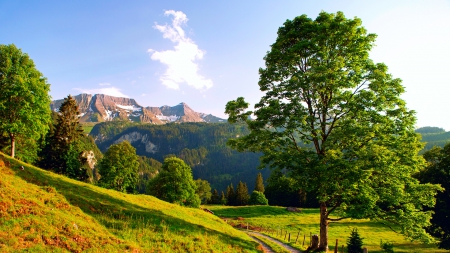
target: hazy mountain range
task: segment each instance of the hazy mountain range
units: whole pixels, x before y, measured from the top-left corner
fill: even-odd
[[[226,122],[226,120],[212,115],[194,111],[185,103],[181,103],[175,106],[148,107],[144,107],[138,104],[135,99],[121,97],[117,97],[101,94],[81,94],[74,96],[74,98],[78,104],[81,115],[80,122],[100,122],[118,120],[124,120],[128,121],[149,123],[156,124],[163,124],[171,122]],[[65,99],[53,100],[51,106],[52,111],[57,111]]]

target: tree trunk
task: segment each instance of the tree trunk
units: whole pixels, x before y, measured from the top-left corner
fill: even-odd
[[[327,207],[325,203],[321,202],[320,205],[320,235],[319,248],[320,250],[324,250],[326,253],[328,250],[328,221],[327,219],[328,215],[327,211]]]
[[[15,156],[15,138],[14,134],[10,133],[11,146],[11,150],[10,154],[12,155],[10,155],[13,159]]]

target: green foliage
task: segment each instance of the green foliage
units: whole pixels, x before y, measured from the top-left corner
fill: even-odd
[[[380,241],[380,246],[383,251],[383,252],[388,253],[394,253],[394,248],[393,250],[394,244],[391,242],[383,242],[383,240]]]
[[[260,171],[264,177],[269,176],[269,170],[265,169],[258,171],[260,153],[255,153],[251,152],[243,153],[238,152],[226,146],[226,141],[231,138],[248,133],[246,126],[242,124],[214,123],[187,123],[158,125],[139,123],[135,123],[119,121],[120,122],[106,122],[96,124],[90,133],[96,140],[96,143],[103,152],[118,139],[126,136],[130,137],[133,136],[146,141],[133,141],[132,144],[136,149],[138,155],[149,157],[162,162],[167,155],[171,154],[183,160],[192,168],[194,178],[201,178],[208,181],[212,187],[220,191],[226,192],[226,188],[231,182],[236,186],[239,181],[248,182],[251,189],[254,189],[255,178]]]
[[[39,166],[52,171],[69,176],[69,177],[83,181],[87,179],[89,174],[87,170],[90,169],[87,165],[85,167],[86,159],[82,157],[84,149],[82,148],[92,148],[90,150],[96,150],[99,155],[98,149],[92,139],[84,136],[82,127],[79,122],[79,113],[78,106],[74,98],[69,95],[61,105],[55,119],[55,123],[45,138],[44,145],[40,154]]]
[[[199,207],[201,202],[199,197],[196,193],[196,184],[192,176],[192,169],[182,160],[175,157],[170,157],[165,159],[160,172],[156,177],[149,182],[148,189],[148,194],[152,195],[160,199],[171,203],[175,203],[184,206],[195,207]]]
[[[211,200],[210,200],[209,204],[221,204],[221,197],[218,192],[217,189],[214,189],[211,196]]]
[[[249,203],[249,205],[268,205],[268,201],[264,194],[265,193],[260,192],[255,190],[255,192],[254,190],[250,196]]]
[[[137,187],[137,192],[143,194],[147,192],[147,186],[150,180],[154,178],[159,172],[163,164],[159,162],[154,159],[145,157],[146,156],[139,156],[138,159],[139,163],[139,167],[138,171],[139,175],[139,181]]]
[[[369,57],[369,51],[373,47],[376,35],[368,34],[359,18],[347,19],[342,12],[332,14],[321,12],[315,21],[303,15],[287,21],[278,30],[278,37],[265,57],[265,68],[260,69],[259,87],[264,94],[253,111],[246,111],[249,105],[242,97],[227,103],[226,110],[230,123],[245,122],[250,130],[249,134],[229,141],[230,146],[240,151],[262,152],[261,162],[275,169],[285,170],[289,177],[294,179],[299,188],[315,196],[322,209],[320,223],[320,237],[319,248],[328,248],[327,229],[331,214],[338,209],[340,218],[368,218],[387,221],[391,225],[399,226],[397,231],[412,239],[433,240],[423,228],[429,225],[432,212],[422,211],[423,207],[434,206],[434,197],[440,186],[421,183],[411,176],[424,166],[424,160],[416,154],[423,147],[414,131],[415,119],[414,111],[409,110],[400,95],[405,92],[400,79],[391,77],[385,64],[373,62]],[[252,113],[257,117],[253,120],[247,120]]]
[[[201,201],[201,204],[205,204],[209,202],[211,199],[212,194],[211,191],[211,187],[208,181],[200,179],[196,179],[198,180],[195,180],[196,186],[196,193],[199,197]]]
[[[236,194],[234,190],[233,184],[232,183],[227,187],[226,196],[226,200],[227,200],[226,204],[232,206],[236,205],[237,201],[236,200]]]
[[[105,154],[99,165],[99,172],[101,177],[98,184],[108,189],[114,189],[118,191],[131,193],[135,192],[136,186],[139,179],[138,170],[139,164],[135,149],[127,140],[120,143],[112,145]]]
[[[265,189],[264,190],[264,185],[263,178],[261,173],[258,173],[255,184],[255,191],[260,191],[258,192],[264,193]]]
[[[196,252],[258,252],[257,245],[244,232],[234,229],[217,216],[207,214],[203,210],[183,207],[162,201],[147,195],[133,195],[109,190],[52,173],[18,161],[0,153],[0,194],[1,198],[0,237],[0,252],[107,252],[111,253],[134,252],[171,252],[175,253]],[[19,169],[24,165],[24,170]]]
[[[427,167],[421,171],[416,176],[421,182],[426,183],[440,184],[445,190],[437,194],[436,199],[436,205],[431,209],[434,213],[431,220],[431,226],[426,229],[434,236],[439,239],[439,248],[450,249],[450,225],[449,221],[450,213],[450,144],[446,144],[443,148],[435,147],[423,154],[423,155],[427,162]]]
[[[221,199],[220,204],[225,205],[227,204],[227,199],[224,192],[222,190],[221,195]]]
[[[1,149],[9,148],[11,156],[15,157],[16,140],[20,141],[20,152],[24,154],[18,158],[32,162],[36,157],[37,149],[36,141],[46,134],[50,120],[50,104],[51,100],[49,94],[50,86],[47,82],[46,78],[36,68],[34,63],[26,53],[24,53],[13,44],[8,45],[0,45],[0,136],[9,138],[9,144],[0,148]]]
[[[246,184],[240,181],[237,187],[236,192],[236,205],[243,206],[248,204],[249,198],[248,188]]]
[[[356,227],[352,231],[350,236],[347,240],[347,245],[346,249],[348,253],[362,253],[363,251],[362,247],[363,245],[363,238],[361,238]]]

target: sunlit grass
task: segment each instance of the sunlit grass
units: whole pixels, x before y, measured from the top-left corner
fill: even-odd
[[[151,196],[126,194],[77,181],[22,163],[0,153],[0,239],[0,252],[30,251],[35,252],[63,252],[67,251],[78,252],[198,252],[257,252],[257,245],[244,233],[233,228],[217,217],[199,209],[185,208],[159,200]],[[19,167],[24,165],[24,171]]]
[[[269,230],[275,231],[273,232],[264,233],[272,237],[293,245],[293,246],[305,249],[310,242],[310,234],[319,234],[319,209],[303,209],[301,213],[287,212],[284,207],[268,206],[256,206],[234,207],[213,205],[215,206],[207,206],[207,208],[213,211],[217,216],[230,218],[229,224],[236,224],[240,223],[251,226],[258,227],[262,227]],[[404,252],[412,253],[413,252],[421,253],[428,252],[446,252],[448,251],[438,249],[435,244],[424,244],[416,242],[411,242],[399,234],[394,232],[382,224],[368,220],[343,220],[329,225],[329,246],[330,250],[334,250],[336,239],[338,239],[338,243],[339,253],[341,250],[341,246],[346,244],[347,239],[354,228],[358,228],[358,232],[363,239],[364,246],[368,248],[369,252],[382,252],[380,245],[380,240],[386,241],[394,243],[394,251],[399,253]],[[287,242],[287,237],[285,238],[285,231],[291,234],[291,241]],[[295,244],[296,236],[300,233],[298,241]],[[303,240],[306,236],[305,246],[302,247]]]

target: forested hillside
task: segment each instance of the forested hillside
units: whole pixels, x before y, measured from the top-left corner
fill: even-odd
[[[424,149],[420,152],[423,153],[429,150],[435,146],[442,147],[450,141],[450,132],[446,132],[443,128],[435,127],[423,127],[416,130],[417,133],[421,134],[422,138],[422,142],[426,142]]]
[[[134,146],[138,155],[149,157],[162,162],[165,156],[174,155],[184,160],[193,170],[194,178],[200,178],[209,181],[212,187],[224,192],[226,188],[231,182],[236,186],[240,181],[247,182],[249,189],[253,189],[256,177],[259,171],[263,173],[264,179],[269,177],[269,169],[258,170],[260,154],[248,152],[241,153],[233,150],[226,145],[227,139],[247,134],[247,129],[242,125],[235,125],[220,123],[190,123],[159,125],[141,124],[121,121],[98,123],[92,130],[90,134],[95,140],[99,148],[104,152],[113,144],[126,140]]]

